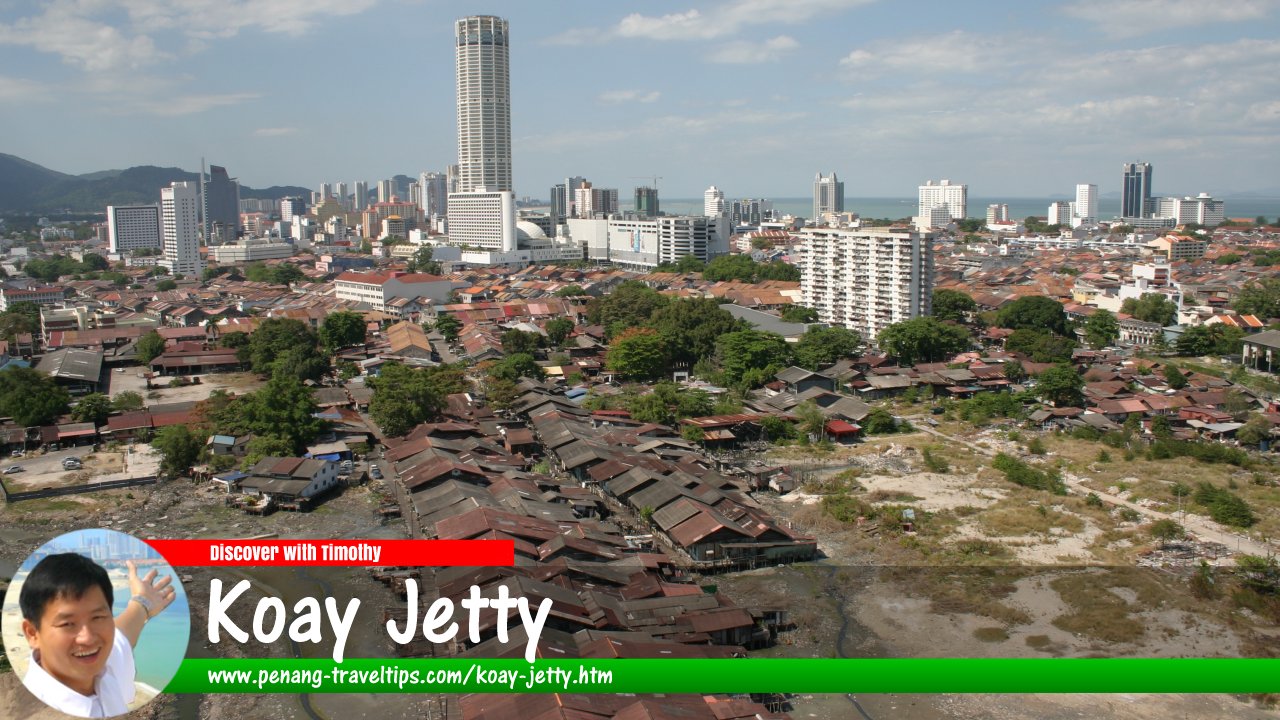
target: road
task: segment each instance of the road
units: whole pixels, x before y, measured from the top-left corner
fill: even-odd
[[[1139,512],[1149,520],[1169,519],[1176,521],[1200,540],[1218,543],[1242,553],[1264,556],[1280,553],[1280,544],[1255,540],[1241,533],[1230,532],[1221,525],[1201,516],[1184,513],[1171,514],[1145,507],[1115,495],[1087,487],[1079,476],[1067,475],[1063,478],[1068,487],[1080,495],[1096,494],[1103,501]],[[964,440],[943,433],[927,425],[927,416],[919,415],[907,417],[919,430],[989,456],[994,456],[997,452],[989,448],[983,448]]]

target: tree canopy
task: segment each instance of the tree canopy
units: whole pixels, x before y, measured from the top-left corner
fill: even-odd
[[[779,335],[752,329],[735,331],[722,335],[717,342],[716,356],[725,381],[731,387],[757,387],[769,381],[772,376],[791,363],[792,351],[785,339]]]
[[[457,341],[463,324],[457,318],[452,315],[442,315],[437,317],[435,324],[435,328],[447,342],[452,343]]]
[[[1061,335],[1067,334],[1068,326],[1066,315],[1062,304],[1049,297],[1028,294],[1003,306],[998,312],[996,318],[997,324],[1001,327],[1013,329],[1025,329],[1044,330]]]
[[[1042,399],[1059,407],[1072,406],[1078,406],[1083,400],[1082,390],[1084,386],[1084,380],[1074,368],[1065,364],[1059,364],[1045,371],[1038,376],[1036,390]]]
[[[465,375],[461,369],[451,366],[441,366],[429,368],[412,368],[396,362],[389,362],[384,365],[378,375],[367,380],[374,393],[370,406],[370,414],[386,435],[394,437],[403,436],[419,424],[436,418],[444,407],[446,395],[466,390]]]
[[[769,280],[800,281],[800,270],[796,266],[780,262],[757,263],[750,256],[742,254],[720,255],[710,261],[702,270],[703,279],[714,282],[734,280],[753,283]]]
[[[160,429],[150,443],[152,448],[161,454],[161,473],[169,478],[177,477],[187,472],[198,460],[204,448],[204,438],[187,425],[175,424]]]
[[[543,337],[539,333],[523,331],[518,329],[507,329],[501,336],[501,341],[503,352],[508,355],[517,354],[534,354],[542,344]]]
[[[78,400],[71,411],[72,417],[79,422],[92,422],[96,425],[104,425],[113,408],[111,400],[105,395],[101,393],[89,393]]]
[[[0,314],[0,339],[13,341],[17,335],[39,332],[41,327],[40,310],[38,304],[27,301],[18,301],[10,304],[7,310]]]
[[[622,283],[607,296],[602,298],[593,298],[588,307],[588,318],[590,322],[603,325],[610,338],[628,328],[642,326],[646,324],[658,309],[666,305],[669,299],[639,281],[627,281]]]
[[[50,424],[68,410],[69,394],[48,375],[32,368],[11,367],[0,372],[0,416],[11,417],[20,427],[30,427]]]
[[[1085,321],[1084,328],[1086,341],[1094,350],[1114,344],[1119,336],[1119,324],[1114,314],[1104,309],[1098,309]]]
[[[321,325],[319,332],[319,339],[328,350],[334,351],[347,347],[363,344],[366,338],[366,324],[362,315],[352,311],[339,311],[327,315]]]
[[[942,322],[933,317],[925,316],[889,325],[876,337],[879,347],[906,365],[922,362],[934,362],[944,360],[968,349],[970,345],[970,335],[963,327],[950,323]]]
[[[811,323],[818,322],[819,318],[819,314],[817,310],[799,305],[790,304],[783,307],[780,314],[783,321],[797,323]]]
[[[1145,293],[1139,298],[1128,298],[1122,303],[1121,311],[1143,321],[1157,323],[1164,326],[1173,324],[1177,314],[1177,304],[1163,294],[1157,293]]]
[[[547,334],[547,338],[553,346],[558,346],[562,345],[575,328],[575,323],[570,317],[557,317],[550,320],[545,324],[544,329]]]
[[[1239,313],[1255,315],[1263,319],[1268,319],[1280,317],[1280,278],[1271,277],[1252,282],[1243,286],[1233,304],[1233,308]]]
[[[1184,355],[1238,355],[1241,351],[1244,331],[1239,328],[1221,323],[1186,327],[1174,344],[1178,352]]]
[[[209,399],[202,411],[218,433],[236,436],[252,433],[256,436],[273,435],[285,438],[290,442],[293,454],[302,454],[306,448],[324,428],[325,422],[313,416],[318,410],[311,390],[295,375],[283,371],[274,374],[262,389],[235,398],[223,395]]]
[[[934,290],[932,297],[932,315],[941,320],[948,320],[962,323],[967,321],[972,313],[976,312],[978,306],[971,296],[966,293],[951,289],[942,288]]]
[[[1068,362],[1072,359],[1073,351],[1076,346],[1075,341],[1066,337],[1039,330],[1025,328],[1017,330],[1010,334],[1005,343],[1006,351],[1025,354],[1034,362]]]
[[[814,371],[821,366],[828,365],[842,358],[853,356],[860,348],[862,344],[861,335],[855,331],[840,327],[811,327],[801,337],[794,347],[795,361],[800,366]]]
[[[283,358],[286,365],[302,379],[317,379],[324,374],[323,370],[316,374],[322,365],[327,371],[328,361],[317,352],[318,338],[308,325],[300,321],[286,318],[271,318],[263,321],[255,331],[250,334],[248,343],[237,350],[237,359],[248,364],[254,372],[264,376],[273,374],[276,361]]]
[[[647,380],[663,376],[667,362],[667,346],[657,331],[649,328],[632,328],[623,332],[610,343],[606,358],[606,364],[609,369],[631,379]]]
[[[687,367],[714,354],[717,338],[724,334],[743,327],[729,312],[720,307],[718,300],[705,298],[674,300],[657,309],[646,325],[655,330],[661,338],[666,349],[669,365]]]

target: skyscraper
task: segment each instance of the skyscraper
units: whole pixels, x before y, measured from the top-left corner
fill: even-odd
[[[844,212],[844,187],[834,172],[828,177],[818,173],[815,177],[813,192],[813,220],[820,220],[824,213],[839,212]]]
[[[429,218],[433,216],[444,217],[447,212],[447,198],[448,190],[447,175],[437,172],[422,172],[419,177],[419,205],[423,211],[424,217]]]
[[[354,183],[353,210],[359,212],[367,208],[369,203],[368,190],[368,183],[364,181],[358,181]]]
[[[1121,216],[1137,218],[1150,216],[1154,210],[1151,192],[1152,166],[1148,163],[1125,163],[1123,167],[1122,202]]]
[[[967,215],[967,185],[961,184],[953,184],[950,180],[944,179],[935,184],[931,179],[924,185],[918,187],[919,195],[919,217],[928,218],[934,208],[945,208],[950,218],[954,220],[966,219]]]
[[[510,109],[508,22],[495,16],[470,16],[456,21],[456,66],[459,179],[457,192],[473,192],[481,188],[491,192],[513,190]]]
[[[170,187],[161,189],[161,219],[163,258],[159,263],[174,274],[182,274],[188,277],[201,275],[202,269],[199,253],[199,203],[198,182],[172,182]]]
[[[1082,223],[1096,221],[1098,212],[1097,205],[1097,186],[1093,184],[1077,184],[1073,216],[1073,226],[1081,223],[1074,222],[1078,218]]]
[[[107,220],[109,236],[109,248],[112,253],[128,253],[136,249],[162,249],[161,235],[160,208],[156,205],[107,206]]]
[[[712,185],[704,193],[704,215],[708,217],[717,217],[725,213],[726,207],[723,191],[719,190],[716,186]]]
[[[239,224],[239,187],[237,182],[230,178],[225,167],[210,165],[208,178],[204,185],[203,229],[206,245],[216,245],[235,241],[238,234]]]

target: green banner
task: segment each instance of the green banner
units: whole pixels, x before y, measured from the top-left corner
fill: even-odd
[[[1267,693],[1280,692],[1280,660],[1253,659],[673,659],[540,660],[533,664],[520,660],[452,659],[346,659],[343,663],[314,659],[186,659],[165,691],[171,693],[633,693]]]

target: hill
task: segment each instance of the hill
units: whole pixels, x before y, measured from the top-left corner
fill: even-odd
[[[175,181],[197,181],[199,174],[173,167],[139,166],[121,170],[108,170],[75,176],[57,172],[12,155],[0,154],[0,212],[52,212],[64,210],[103,213],[107,205],[116,205],[159,202],[159,189]],[[241,185],[241,197],[274,199],[292,195],[306,195],[310,191],[304,187],[286,186],[257,190]]]

